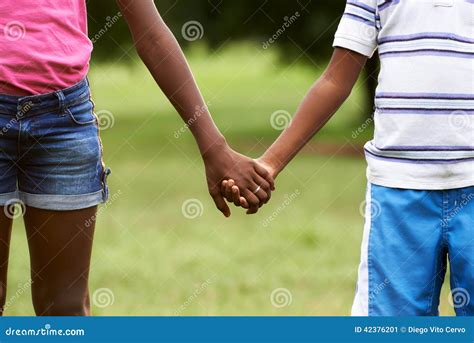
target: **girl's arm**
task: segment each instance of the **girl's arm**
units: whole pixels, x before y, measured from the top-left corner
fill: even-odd
[[[323,127],[349,96],[367,59],[367,57],[352,51],[340,48],[336,48],[328,67],[322,76],[312,87],[299,107],[290,125],[264,154],[259,161],[271,174],[275,178],[297,154],[314,135]],[[231,180],[222,182],[227,199],[236,203],[240,197],[239,187],[233,185]],[[246,207],[245,201],[240,200],[240,205]]]
[[[253,211],[257,210],[261,202],[265,202],[268,198],[273,187],[273,179],[266,170],[254,161],[235,152],[227,144],[224,138],[214,123],[196,83],[187,62],[177,41],[159,14],[153,0],[116,0],[129,26],[138,53],[150,71],[157,83],[189,127],[196,140],[205,164],[209,191],[219,210],[226,216],[230,216],[230,211],[221,193],[220,185],[223,180],[233,178],[243,194],[249,201],[249,206]],[[256,194],[252,193],[260,184],[261,190]]]

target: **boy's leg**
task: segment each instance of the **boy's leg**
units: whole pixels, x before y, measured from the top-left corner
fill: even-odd
[[[7,280],[7,275],[9,256],[10,241],[12,224],[12,219],[5,215],[3,211],[0,214],[0,315],[3,315],[6,300]],[[0,207],[0,211],[4,208]]]
[[[362,248],[362,254],[357,291],[352,311],[353,316],[383,316],[438,315],[439,295],[445,274],[447,250],[443,238],[440,216],[442,205],[442,200],[439,192],[393,189],[369,184],[367,198],[366,223]]]
[[[453,305],[458,316],[474,316],[474,187],[457,190],[454,190],[449,193],[451,199],[452,205],[451,209],[446,213],[448,220],[449,228],[447,232],[448,238],[451,275],[451,284]]]
[[[97,206],[82,210],[58,212],[27,207],[24,216],[30,253],[33,303],[37,315],[54,316],[60,315],[65,316],[90,315],[90,309],[88,285],[88,281],[96,212]]]

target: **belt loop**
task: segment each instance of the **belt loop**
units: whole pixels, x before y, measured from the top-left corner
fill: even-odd
[[[60,115],[64,115],[66,114],[65,101],[65,97],[63,92],[62,91],[59,91],[55,92],[55,94],[58,98],[58,112]]]

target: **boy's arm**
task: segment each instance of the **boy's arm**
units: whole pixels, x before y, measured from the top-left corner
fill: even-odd
[[[273,179],[266,170],[251,159],[237,153],[230,148],[214,123],[196,83],[187,62],[177,41],[159,14],[153,0],[116,0],[130,28],[138,54],[147,66],[157,83],[189,127],[196,140],[205,164],[209,191],[219,210],[226,216],[230,216],[230,211],[220,191],[220,185],[223,180],[233,178],[249,201],[249,206],[257,210],[260,203],[266,201],[273,187]],[[252,193],[259,185],[261,189],[256,194]],[[257,186],[255,180],[261,181]]]
[[[258,161],[263,166],[269,171],[274,179],[317,132],[323,127],[349,96],[367,59],[364,55],[348,50],[340,48],[336,48],[328,67],[322,76],[312,87],[299,107],[291,123],[279,137]],[[246,208],[247,204],[241,196],[239,187],[231,180],[222,181],[223,193],[227,200]]]
[[[322,76],[312,87],[299,107],[290,125],[264,154],[259,161],[270,169],[272,176],[276,177],[304,146],[327,122],[340,107],[349,96],[357,80],[362,69],[367,61],[367,57],[358,53],[348,50],[340,48],[336,48],[328,67]]]

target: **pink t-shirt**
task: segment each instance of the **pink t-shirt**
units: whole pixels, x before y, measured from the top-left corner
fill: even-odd
[[[87,75],[92,49],[92,44],[87,35],[87,13],[85,0],[0,0],[0,93],[21,96],[43,94],[70,87],[83,79]]]

